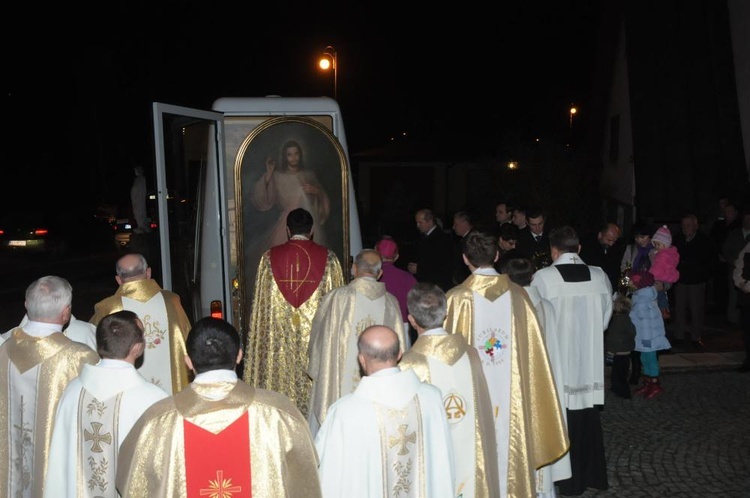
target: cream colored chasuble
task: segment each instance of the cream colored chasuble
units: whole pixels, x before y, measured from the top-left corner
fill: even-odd
[[[449,365],[430,356],[426,356],[429,367],[430,377],[430,383],[441,387],[443,398],[443,404],[450,427],[454,450],[455,460],[456,490],[455,496],[472,497],[476,495],[475,484],[476,464],[476,444],[466,445],[465,441],[475,441],[475,417],[474,394],[472,390],[473,382],[468,355],[464,354],[454,365]]]
[[[143,362],[137,371],[148,381],[162,388],[168,393],[172,393],[171,350],[169,327],[167,313],[162,293],[158,292],[146,302],[142,302],[122,296],[123,309],[135,312],[142,320],[144,327],[145,350],[143,356]]]

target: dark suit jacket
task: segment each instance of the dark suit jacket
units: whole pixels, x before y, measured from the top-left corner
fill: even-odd
[[[468,234],[476,230],[472,229],[468,232],[462,238],[454,234],[452,237],[453,251],[453,258],[454,264],[452,276],[452,285],[454,286],[460,284],[472,273],[463,260],[462,241]]]
[[[537,269],[551,262],[550,249],[548,230],[544,231],[539,241],[536,241],[528,225],[520,231],[516,245],[516,250],[519,257],[528,259],[535,263]]]
[[[451,236],[436,226],[434,230],[427,236],[421,236],[418,240],[416,246],[416,253],[417,273],[415,276],[419,282],[430,282],[435,284],[445,291],[449,290],[452,286],[452,272],[454,268],[453,247]]]
[[[593,234],[582,240],[580,254],[581,258],[588,266],[599,266],[604,270],[609,279],[613,289],[617,289],[619,284],[620,276],[620,268],[626,244],[622,243],[622,239],[618,239],[614,245],[605,252],[604,248],[598,239],[597,234]]]

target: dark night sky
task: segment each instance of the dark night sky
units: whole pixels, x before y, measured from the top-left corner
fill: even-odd
[[[332,75],[319,72],[314,62],[328,43],[338,49],[338,98],[344,117],[350,153],[381,145],[402,131],[421,138],[456,133],[493,138],[500,130],[515,129],[525,133],[554,133],[566,130],[570,101],[585,107],[592,82],[600,1],[588,0],[552,2],[528,1],[510,5],[470,2],[445,12],[421,6],[390,1],[338,8],[335,2],[275,2],[268,8],[235,7],[240,2],[115,2],[102,4],[101,11],[64,4],[45,9],[35,3],[22,7],[16,19],[25,36],[3,34],[6,131],[2,153],[5,172],[16,171],[49,201],[66,184],[71,196],[99,202],[128,192],[134,163],[151,161],[151,101],[208,109],[216,98],[227,96],[312,96],[333,94]],[[25,192],[19,188],[3,198],[6,205]]]

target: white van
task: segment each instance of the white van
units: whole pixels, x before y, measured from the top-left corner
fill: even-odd
[[[312,212],[316,223],[314,239],[336,252],[344,268],[348,268],[353,256],[363,248],[342,115],[337,102],[328,97],[292,98],[271,96],[259,98],[222,98],[215,101],[210,112],[159,103],[153,103],[157,192],[158,259],[153,254],[148,260],[159,260],[156,275],[163,287],[178,293],[192,322],[209,315],[222,317],[234,325],[244,336],[251,311],[254,281],[258,262],[264,250],[281,241],[280,228],[285,235],[286,212],[297,207],[305,207]],[[262,195],[263,179],[268,167],[283,169],[283,150],[291,143],[302,150],[305,169],[317,180],[316,194],[308,194],[296,200],[285,199],[283,195]]]

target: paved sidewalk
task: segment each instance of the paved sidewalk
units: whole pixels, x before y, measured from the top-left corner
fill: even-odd
[[[601,415],[610,489],[605,491],[587,490],[581,497],[678,498],[709,497],[732,498],[745,498],[750,496],[750,373],[739,373],[734,368],[727,370],[713,369],[665,370],[660,378],[666,392],[650,400],[637,396],[628,400],[619,398],[607,390],[604,408]]]
[[[714,353],[708,352],[680,353],[662,354],[659,358],[659,367],[663,372],[693,370],[718,369],[737,369],[742,363],[745,356],[744,352],[738,351],[733,352],[720,352]]]
[[[727,322],[720,316],[708,316],[702,339],[705,346],[699,349],[695,345],[673,341],[673,348],[668,352],[660,353],[661,384],[665,390],[659,397],[648,400],[636,395],[631,399],[622,399],[607,391],[601,416],[610,488],[605,491],[587,490],[581,497],[676,498],[710,497],[731,498],[750,497],[750,373],[736,372],[745,357],[740,328]],[[672,325],[668,324],[667,330],[671,340]],[[609,385],[609,366],[604,380]]]
[[[741,365],[745,357],[740,326],[727,322],[723,315],[707,315],[702,337],[703,347],[699,348],[691,343],[687,344],[674,339],[674,323],[667,323],[667,334],[673,347],[669,352],[663,352],[659,354],[659,367],[665,371],[699,369],[735,369]]]

